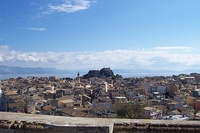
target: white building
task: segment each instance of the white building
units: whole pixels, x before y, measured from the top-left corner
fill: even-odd
[[[162,117],[163,111],[158,109],[155,107],[145,107],[144,109],[145,111],[144,116],[147,118],[154,119],[158,119]]]
[[[166,116],[161,119],[168,120],[189,120],[191,118],[184,115],[169,115],[171,116]]]
[[[126,97],[115,97],[115,100],[114,98],[115,103],[127,103],[128,101]]]
[[[112,102],[112,100],[108,97],[97,97],[99,98],[93,99],[92,104],[92,110],[96,113],[101,113],[99,114],[103,113],[107,113],[111,112]]]

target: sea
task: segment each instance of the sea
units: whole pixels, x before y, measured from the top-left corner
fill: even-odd
[[[57,76],[61,78],[75,78],[77,77],[77,73],[68,73],[70,74],[66,73],[60,74],[61,73],[57,74],[56,73],[54,74],[0,74],[0,80],[4,80],[12,78],[16,78],[20,77],[24,78],[31,77],[46,77]],[[123,78],[134,78],[138,77],[139,78],[149,76],[149,77],[158,76],[168,76],[177,75],[174,73],[116,73],[122,75]],[[86,73],[81,74],[80,72],[80,75],[84,75]]]

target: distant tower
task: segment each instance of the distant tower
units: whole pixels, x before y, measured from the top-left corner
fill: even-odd
[[[0,86],[0,99],[2,95],[2,91]]]
[[[80,83],[80,75],[78,71],[77,78],[78,83]]]
[[[108,92],[108,86],[107,82],[104,82],[105,86],[105,92]]]
[[[0,86],[0,102],[1,104],[2,95],[2,91]]]
[[[52,90],[50,91],[55,92],[55,88],[56,87],[52,86]]]

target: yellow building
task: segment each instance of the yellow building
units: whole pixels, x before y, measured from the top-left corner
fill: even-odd
[[[196,98],[194,97],[189,96],[187,97],[186,98],[186,104],[189,105],[193,106],[195,101],[196,101]]]

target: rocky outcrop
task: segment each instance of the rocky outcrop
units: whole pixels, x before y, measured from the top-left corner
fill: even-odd
[[[115,77],[114,73],[113,72],[110,68],[103,68],[100,70],[91,70],[86,74],[82,77],[84,78],[88,78],[99,77],[97,78],[104,77],[113,77],[111,78]]]
[[[110,77],[114,77],[115,76],[113,72],[110,68],[103,68],[100,70],[100,74],[101,76]]]
[[[99,70],[89,70],[89,72],[87,74],[83,75],[83,78],[89,78],[96,77],[100,77]]]

